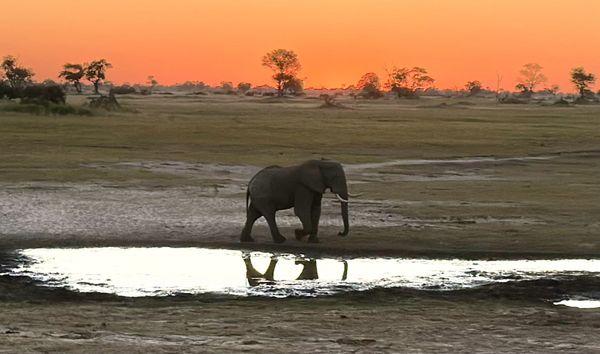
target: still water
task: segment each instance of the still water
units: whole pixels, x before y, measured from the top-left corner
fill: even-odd
[[[484,261],[394,258],[355,258],[344,260],[340,258],[325,258],[311,259],[300,255],[247,252],[236,250],[193,248],[107,248],[43,249],[28,249],[17,251],[24,261],[4,274],[24,275],[43,281],[49,286],[59,286],[82,292],[99,292],[131,297],[148,296],[164,296],[183,293],[192,294],[208,293],[247,296],[285,297],[294,296],[318,296],[353,291],[361,291],[375,288],[400,287],[447,290],[475,287],[496,282],[543,278],[564,275],[594,274],[600,276],[600,260],[512,260]],[[573,304],[560,302],[568,307]]]

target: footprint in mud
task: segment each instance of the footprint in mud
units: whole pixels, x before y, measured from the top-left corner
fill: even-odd
[[[336,342],[336,343],[345,345],[358,346],[364,346],[371,345],[377,342],[375,341],[377,340],[368,338],[366,339],[346,338],[340,338],[334,341]]]

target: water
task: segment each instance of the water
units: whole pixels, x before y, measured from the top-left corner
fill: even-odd
[[[553,303],[556,305],[562,305],[570,307],[574,307],[578,308],[587,309],[600,308],[600,300],[578,300],[566,299],[568,300],[564,300],[557,302]]]
[[[345,260],[338,258],[324,258],[312,259],[299,255],[216,249],[189,248],[106,248],[47,249],[28,249],[17,251],[26,260],[3,274],[24,275],[44,282],[49,286],[65,287],[76,291],[110,293],[128,297],[151,296],[165,296],[175,294],[203,294],[208,293],[244,296],[285,297],[294,296],[317,296],[379,288],[404,287],[416,289],[452,290],[475,287],[496,282],[554,277],[559,275],[600,274],[600,260],[513,260],[485,261],[391,258],[356,258]],[[556,304],[571,306],[576,303],[564,301]]]

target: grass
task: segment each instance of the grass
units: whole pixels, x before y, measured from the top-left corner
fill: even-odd
[[[108,176],[103,172],[82,170],[80,164],[99,161],[110,162],[129,160],[170,160],[254,164],[261,165],[291,163],[310,158],[325,156],[345,162],[365,162],[401,158],[411,158],[486,155],[505,156],[539,154],[551,152],[594,149],[599,147],[600,133],[597,119],[600,107],[590,106],[571,108],[496,105],[491,102],[481,102],[466,109],[417,108],[422,105],[439,103],[434,99],[413,100],[400,103],[393,101],[342,103],[353,106],[353,110],[318,110],[318,101],[299,99],[273,104],[256,103],[255,99],[226,96],[186,97],[167,97],[121,98],[123,105],[139,113],[104,113],[92,117],[66,116],[50,118],[4,111],[0,113],[0,181],[39,180],[62,182],[96,179],[122,179],[122,174]],[[85,98],[71,97],[72,103]]]
[[[20,104],[11,102],[9,103],[0,105],[0,111],[31,114],[36,116],[43,115],[49,116],[64,115],[92,116],[92,111],[85,108],[66,104],[61,104],[49,103],[44,105],[40,104],[22,103]]]

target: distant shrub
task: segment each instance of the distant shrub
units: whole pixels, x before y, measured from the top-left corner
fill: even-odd
[[[322,94],[318,96],[320,97],[319,98],[323,100],[323,104],[319,107],[322,108],[348,108],[335,100],[336,95]]]
[[[21,103],[19,104],[12,104],[0,106],[0,110],[7,112],[11,112],[24,113],[38,115],[72,115],[91,116],[92,112],[89,110],[81,107],[77,107],[65,104],[59,104],[49,103],[45,105],[26,103]]]
[[[262,93],[262,96],[267,96],[272,97],[276,95],[276,93],[274,92],[266,92]]]
[[[238,91],[244,94],[248,92],[251,88],[253,86],[249,83],[247,82],[239,82],[237,86]]]
[[[121,107],[116,98],[114,94],[113,90],[111,90],[108,96],[101,95],[100,97],[96,97],[90,98],[89,107],[96,109],[101,109],[110,111],[119,110]]]
[[[505,94],[507,95],[502,95],[498,97],[498,102],[504,104],[525,104],[529,103],[529,100],[523,98],[517,97],[511,94]]]
[[[66,104],[66,95],[62,87],[54,84],[50,84],[46,85],[42,84],[36,85],[29,85],[23,89],[20,95],[22,103],[26,104],[30,104],[47,105],[51,103],[58,104]]]
[[[19,97],[17,90],[16,90],[10,86],[8,82],[1,80],[0,81],[0,99],[14,99]]]
[[[360,92],[357,96],[368,99],[376,99],[380,98],[384,96],[384,93],[380,90],[372,86],[365,86]]]
[[[111,91],[115,94],[119,94],[123,95],[126,94],[134,94],[137,92],[136,91],[135,87],[128,85],[122,85],[120,86],[116,86],[111,89]]]
[[[253,91],[247,91],[246,93],[245,91],[245,96],[255,96],[255,92]]]

